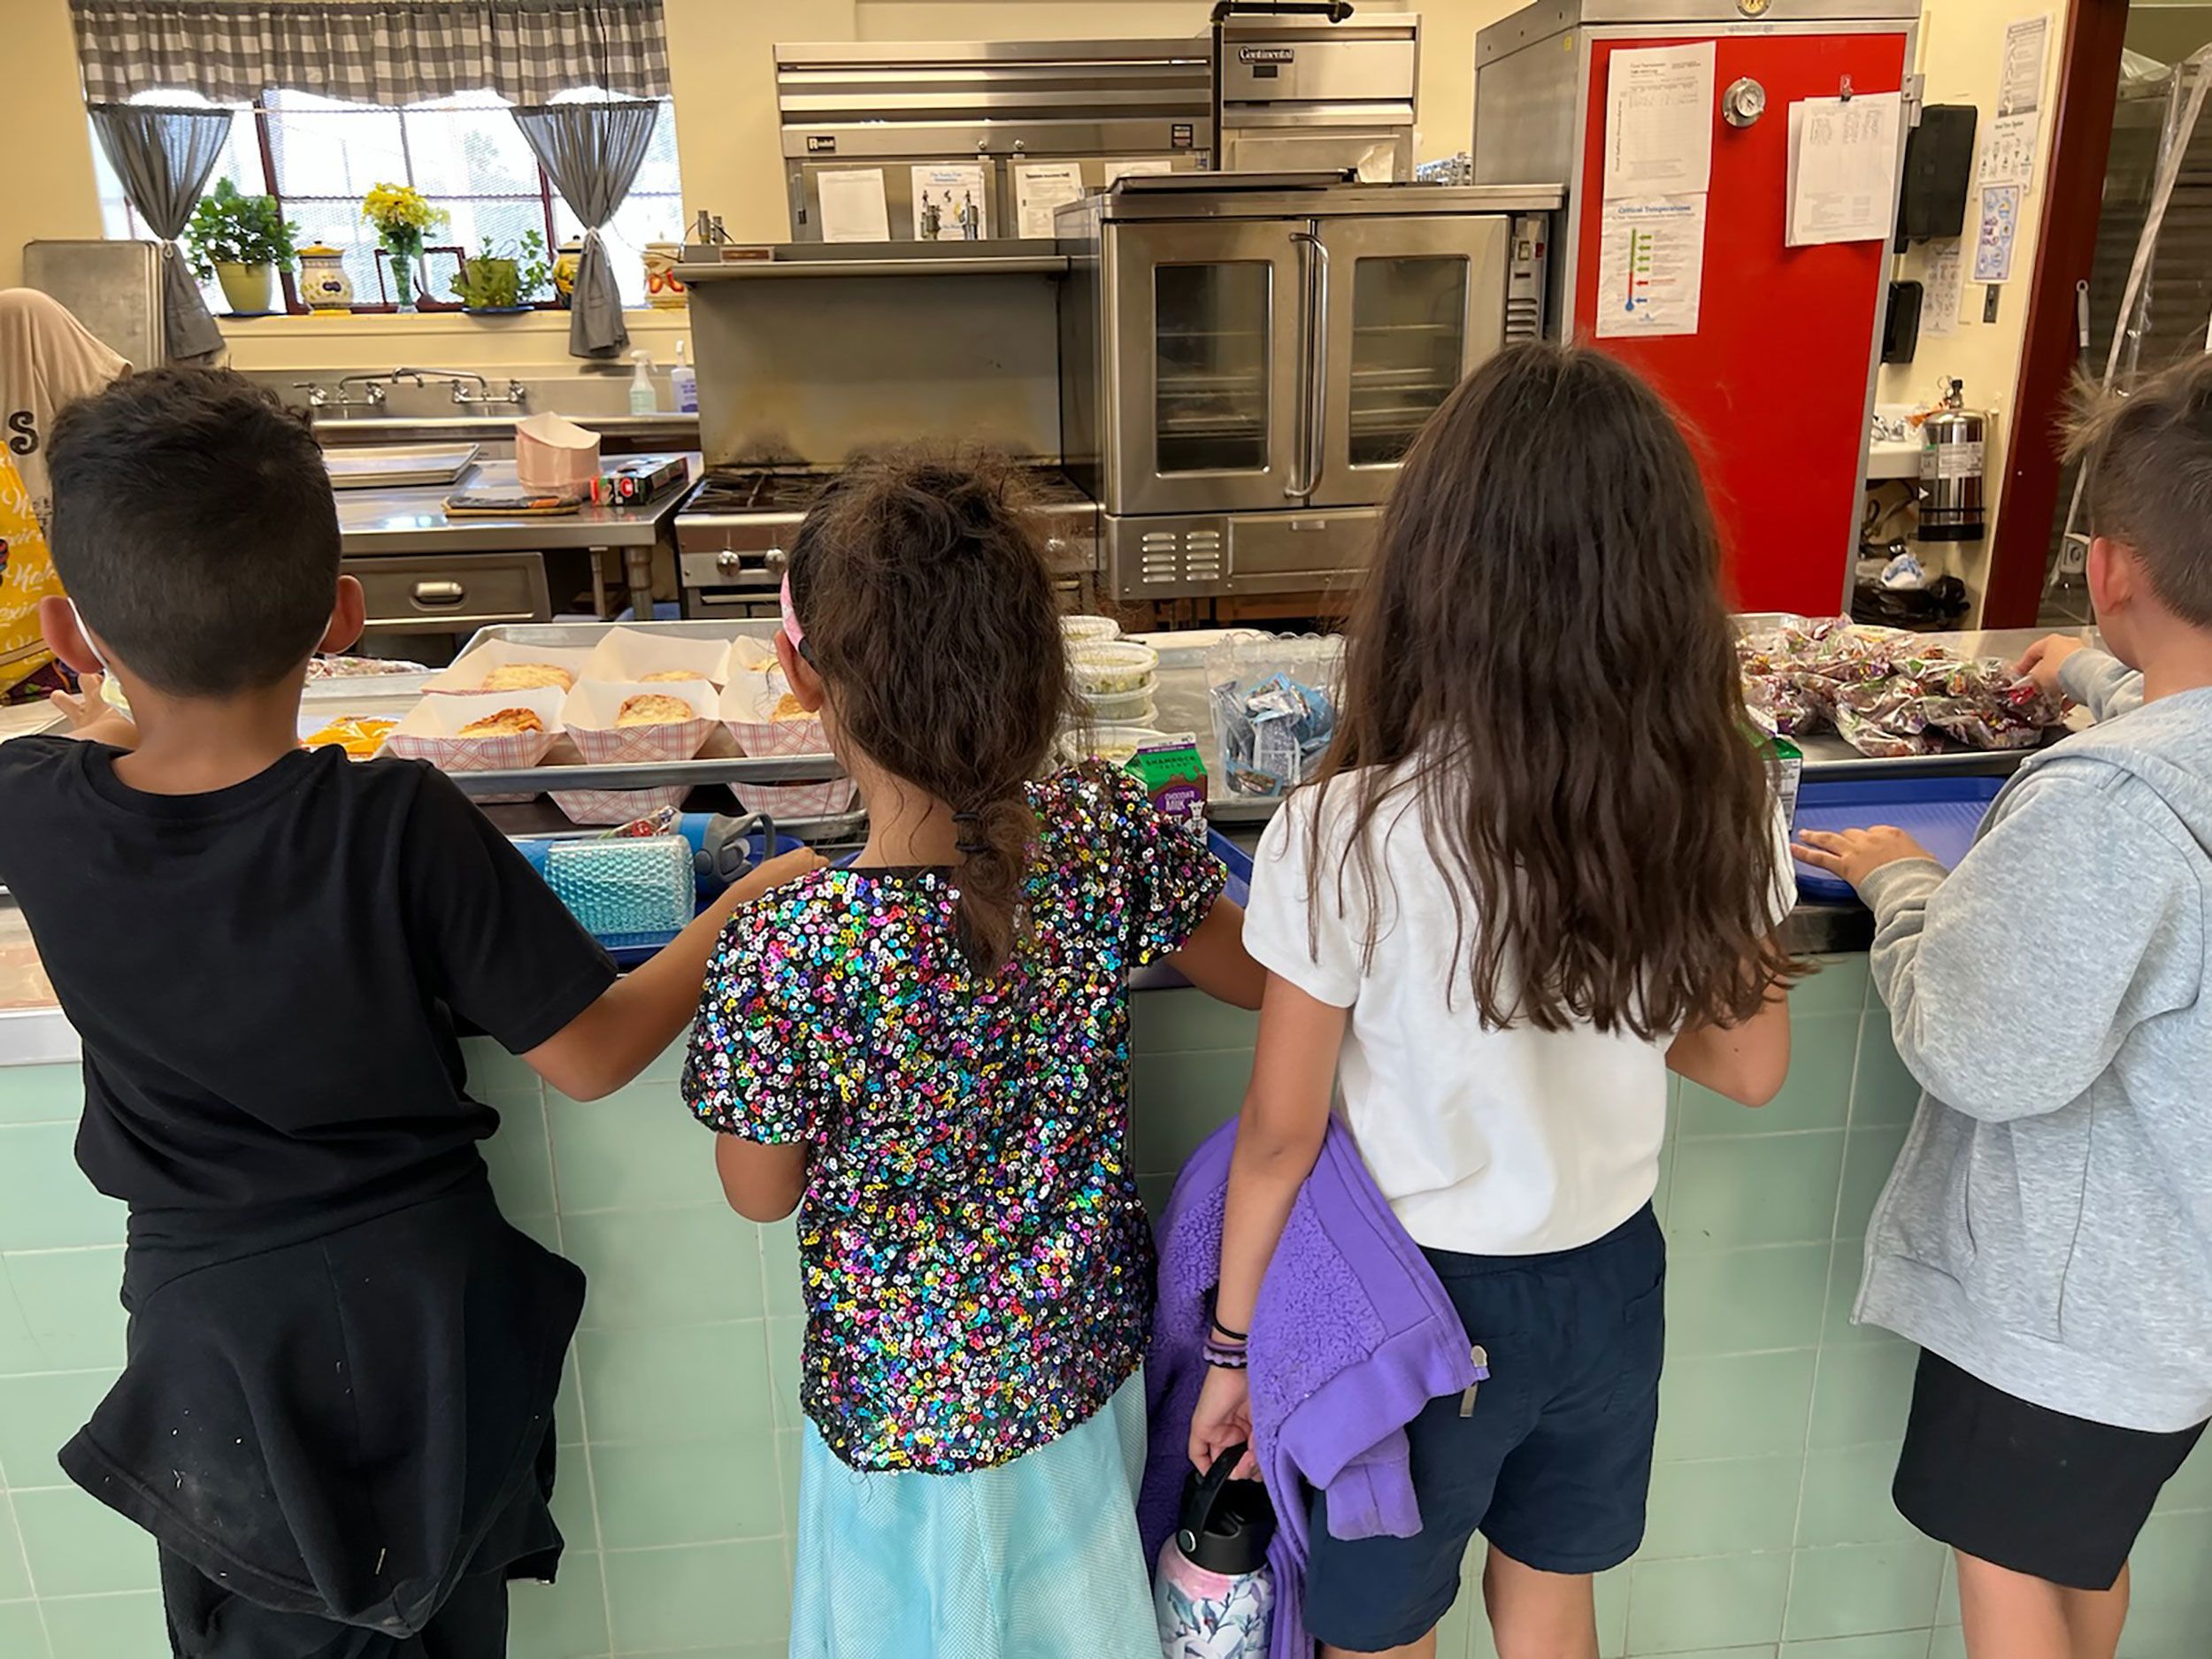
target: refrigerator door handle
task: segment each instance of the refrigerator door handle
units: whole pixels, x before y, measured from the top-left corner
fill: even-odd
[[[1329,310],[1330,253],[1323,239],[1311,230],[1292,232],[1292,241],[1311,249],[1311,262],[1304,264],[1311,280],[1301,285],[1302,300],[1301,357],[1303,396],[1301,401],[1302,454],[1285,495],[1294,499],[1310,496],[1318,486],[1324,465],[1324,428],[1325,424],[1327,364],[1325,330]]]

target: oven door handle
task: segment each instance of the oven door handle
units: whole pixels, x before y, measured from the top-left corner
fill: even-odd
[[[1317,233],[1302,230],[1292,233],[1292,241],[1312,250],[1312,259],[1301,263],[1311,280],[1302,281],[1300,352],[1302,382],[1301,452],[1291,483],[1284,489],[1286,498],[1303,499],[1317,489],[1324,463],[1323,432],[1325,421],[1327,366],[1325,332],[1329,306],[1330,251]]]

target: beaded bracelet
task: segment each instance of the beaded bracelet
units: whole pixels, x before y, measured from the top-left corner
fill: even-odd
[[[1227,1370],[1244,1370],[1248,1368],[1248,1354],[1243,1347],[1218,1344],[1209,1339],[1202,1348],[1203,1362],[1208,1367]]]

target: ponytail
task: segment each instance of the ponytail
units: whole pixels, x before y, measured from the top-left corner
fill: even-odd
[[[792,602],[844,741],[901,781],[949,805],[955,814],[960,947],[974,972],[995,974],[1010,961],[1022,938],[1024,895],[1038,828],[1025,786],[1048,768],[1069,691],[1067,659],[1049,565],[1011,468],[1001,458],[903,453],[849,465],[800,526],[790,565]]]
[[[979,972],[995,972],[1010,959],[1021,933],[1024,890],[1038,824],[1019,785],[955,817],[961,835],[956,847],[963,859],[958,873],[961,943],[971,966]]]

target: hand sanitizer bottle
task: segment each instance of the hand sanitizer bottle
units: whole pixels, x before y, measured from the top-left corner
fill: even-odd
[[[652,378],[652,359],[649,353],[641,349],[630,353],[634,367],[628,395],[629,412],[638,415],[649,415],[659,412],[657,395]]]
[[[695,372],[687,360],[687,340],[679,339],[675,349],[675,362],[670,374],[672,398],[676,412],[685,414],[696,414],[698,411],[697,379]]]

